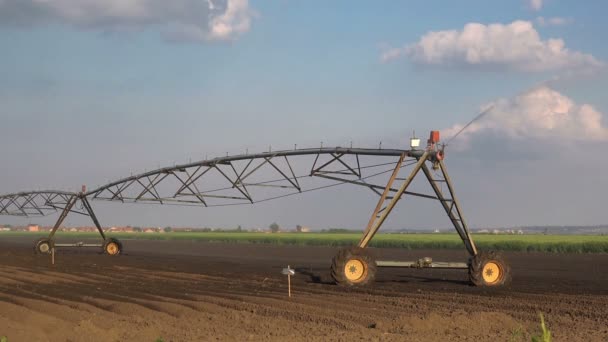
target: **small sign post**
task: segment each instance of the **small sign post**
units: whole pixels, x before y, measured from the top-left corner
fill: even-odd
[[[293,275],[295,275],[295,270],[290,268],[289,264],[286,269],[285,267],[282,271],[282,274],[287,275],[288,279],[288,296],[291,297],[291,292],[290,277]]]

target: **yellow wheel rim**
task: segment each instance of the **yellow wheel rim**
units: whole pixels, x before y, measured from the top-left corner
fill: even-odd
[[[491,261],[487,263],[486,263],[483,268],[482,273],[483,280],[488,284],[492,284],[496,283],[501,279],[502,275],[502,270],[498,264],[498,263]]]
[[[352,259],[347,262],[344,269],[345,273],[347,279],[352,282],[356,282],[361,281],[364,277],[366,270],[365,264],[361,261],[356,259]]]
[[[40,252],[44,253],[48,253],[50,249],[50,245],[48,243],[44,242],[39,245],[39,248]]]
[[[106,247],[106,252],[110,255],[114,255],[118,254],[119,250],[118,244],[117,244],[113,242],[111,243],[109,243]]]

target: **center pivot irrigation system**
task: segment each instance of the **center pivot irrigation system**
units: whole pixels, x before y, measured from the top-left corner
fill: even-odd
[[[372,283],[378,267],[391,267],[468,269],[471,282],[478,286],[500,286],[510,280],[510,268],[501,256],[493,252],[478,251],[469,231],[444,163],[444,145],[439,145],[439,131],[432,131],[426,147],[420,148],[420,139],[412,138],[410,150],[326,147],[290,150],[228,156],[163,168],[124,178],[89,191],[83,185],[82,192],[44,191],[22,192],[0,196],[0,215],[28,216],[44,216],[61,210],[60,215],[48,237],[37,240],[34,248],[37,253],[49,253],[54,247],[101,247],[108,255],[119,255],[123,249],[119,240],[106,237],[88,199],[134,203],[149,203],[208,207],[253,204],[344,184],[358,185],[369,189],[380,197],[358,244],[339,251],[332,261],[331,275],[338,284],[349,286],[364,286]],[[399,200],[406,196],[420,197],[439,201],[462,241],[470,257],[468,262],[433,262],[430,257],[414,261],[377,261],[367,247]],[[55,233],[69,213],[90,216],[104,242],[98,244],[55,244]],[[432,195],[407,190],[421,170],[432,188]],[[310,179],[322,179],[322,186],[308,187]],[[379,177],[385,180],[378,184]]]

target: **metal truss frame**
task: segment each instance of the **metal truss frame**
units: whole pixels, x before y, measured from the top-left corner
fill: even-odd
[[[85,194],[95,200],[168,204],[200,205],[205,207],[253,203],[270,200],[275,198],[258,198],[250,190],[255,187],[275,188],[291,190],[294,194],[318,189],[303,189],[299,179],[314,176],[341,183],[363,185],[377,192],[384,186],[368,184],[364,180],[378,175],[364,175],[366,169],[388,165],[395,162],[372,165],[361,165],[360,160],[361,156],[398,157],[404,153],[409,155],[411,151],[351,148],[336,148],[304,149],[229,156],[158,169],[118,180],[93,190]],[[293,159],[298,156],[316,156],[309,173],[296,175]],[[226,182],[224,187],[208,189],[202,189],[200,185],[213,172]],[[272,172],[278,178],[269,180],[257,181],[250,180],[254,175]],[[172,181],[178,185],[171,191],[160,191],[161,186]],[[225,201],[219,204],[210,203],[215,199],[220,199]],[[350,162],[343,160],[348,156],[352,156],[356,159]],[[329,160],[321,162],[321,156],[328,156]],[[224,194],[230,190],[236,190],[232,195]],[[131,195],[125,194],[128,189],[132,191]],[[335,171],[336,165],[342,168]],[[277,198],[286,196],[282,193]],[[238,161],[245,165],[237,165]],[[417,155],[414,151],[412,156]]]
[[[408,194],[406,190],[410,185],[420,170],[422,170],[434,192],[436,196],[425,195],[416,193],[408,193],[414,195],[438,200],[442,205],[459,236],[462,240],[469,254],[474,257],[477,253],[477,250],[470,233],[458,201],[455,195],[453,186],[451,180],[448,175],[447,170],[443,161],[443,156],[438,154],[431,154],[426,150],[423,155],[419,157],[416,163],[407,177],[402,179],[402,184],[398,189],[392,188],[401,170],[399,166],[403,161],[403,156],[395,168],[375,208],[361,239],[357,245],[362,248],[367,247],[370,242],[397,203],[404,194]],[[426,162],[431,162],[433,168],[441,171],[441,178],[434,177]],[[444,182],[447,186],[447,194],[442,191],[440,184]]]
[[[37,191],[14,193],[0,196],[0,215],[23,216],[27,217],[46,216],[61,210],[60,215],[53,227],[47,239],[53,241],[54,236],[67,216],[71,213],[87,216],[89,216],[97,229],[102,239],[106,241],[106,236],[86,196],[83,192],[78,193],[72,192],[49,190]],[[54,246],[60,247],[83,246],[83,244],[58,244]],[[103,244],[88,244],[87,247],[99,247]],[[81,206],[76,206],[79,201]]]
[[[201,206],[205,207],[248,204],[257,203],[342,184],[352,184],[368,188],[380,197],[358,246],[365,249],[399,200],[406,195],[438,200],[441,204],[470,255],[475,256],[477,252],[443,161],[443,150],[437,150],[434,144],[424,149],[401,150],[397,149],[327,148],[299,149],[222,157],[163,168],[120,179],[87,192],[39,191],[17,193],[0,196],[0,215],[33,216],[43,216],[61,209],[61,213],[48,238],[52,240],[55,233],[70,212],[90,216],[104,241],[106,237],[88,199],[112,201],[127,203],[151,203]],[[430,184],[434,195],[408,191],[409,186],[421,169]],[[294,159],[299,156],[314,157],[313,165],[304,173],[297,174]],[[300,180],[306,177],[315,177],[331,181],[330,185],[305,189]],[[363,165],[360,160],[364,157],[378,157],[393,158],[390,162]],[[207,188],[206,179],[212,174],[225,182],[224,187]],[[253,188],[280,190],[279,194],[259,197]],[[389,173],[390,177],[386,184],[372,184],[374,177]],[[253,180],[259,174],[273,174],[277,179]],[[399,174],[408,167],[412,167],[406,178],[400,178]],[[441,172],[439,177],[434,177],[428,165]],[[447,184],[447,191],[442,191],[442,184]],[[77,201],[81,203],[80,208],[76,205]]]
[[[25,217],[36,216],[45,216],[53,213],[66,207],[73,197],[77,195],[76,193],[62,191],[46,190],[44,191],[36,191],[8,194],[0,196],[0,215],[25,216]],[[85,214],[85,213],[74,210],[77,214]]]

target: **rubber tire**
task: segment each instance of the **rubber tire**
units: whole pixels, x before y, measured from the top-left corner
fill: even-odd
[[[47,238],[41,238],[35,241],[34,250],[35,254],[50,254],[52,249],[54,245],[53,241]],[[48,244],[48,250],[45,252],[41,251],[40,246],[44,243]]]
[[[375,259],[369,251],[368,249],[357,247],[352,247],[341,249],[333,259],[331,267],[331,275],[336,284],[348,287],[363,287],[371,285],[375,279],[377,268]],[[345,274],[345,267],[348,261],[354,259],[356,259],[362,262],[366,267],[366,271],[365,278],[356,282],[350,281]]]
[[[114,238],[109,238],[107,239],[106,239],[103,245],[103,253],[112,256],[116,256],[121,254],[123,250],[122,244],[118,239]],[[107,250],[107,246],[111,243],[116,243],[118,246],[118,252],[115,254],[109,254]]]
[[[509,265],[501,254],[494,251],[490,251],[486,252],[479,252],[476,256],[469,258],[469,277],[472,284],[479,287],[496,287],[506,285],[511,282],[511,270]],[[484,265],[490,261],[499,265],[503,275],[499,280],[493,283],[487,283],[483,278],[483,272]]]

